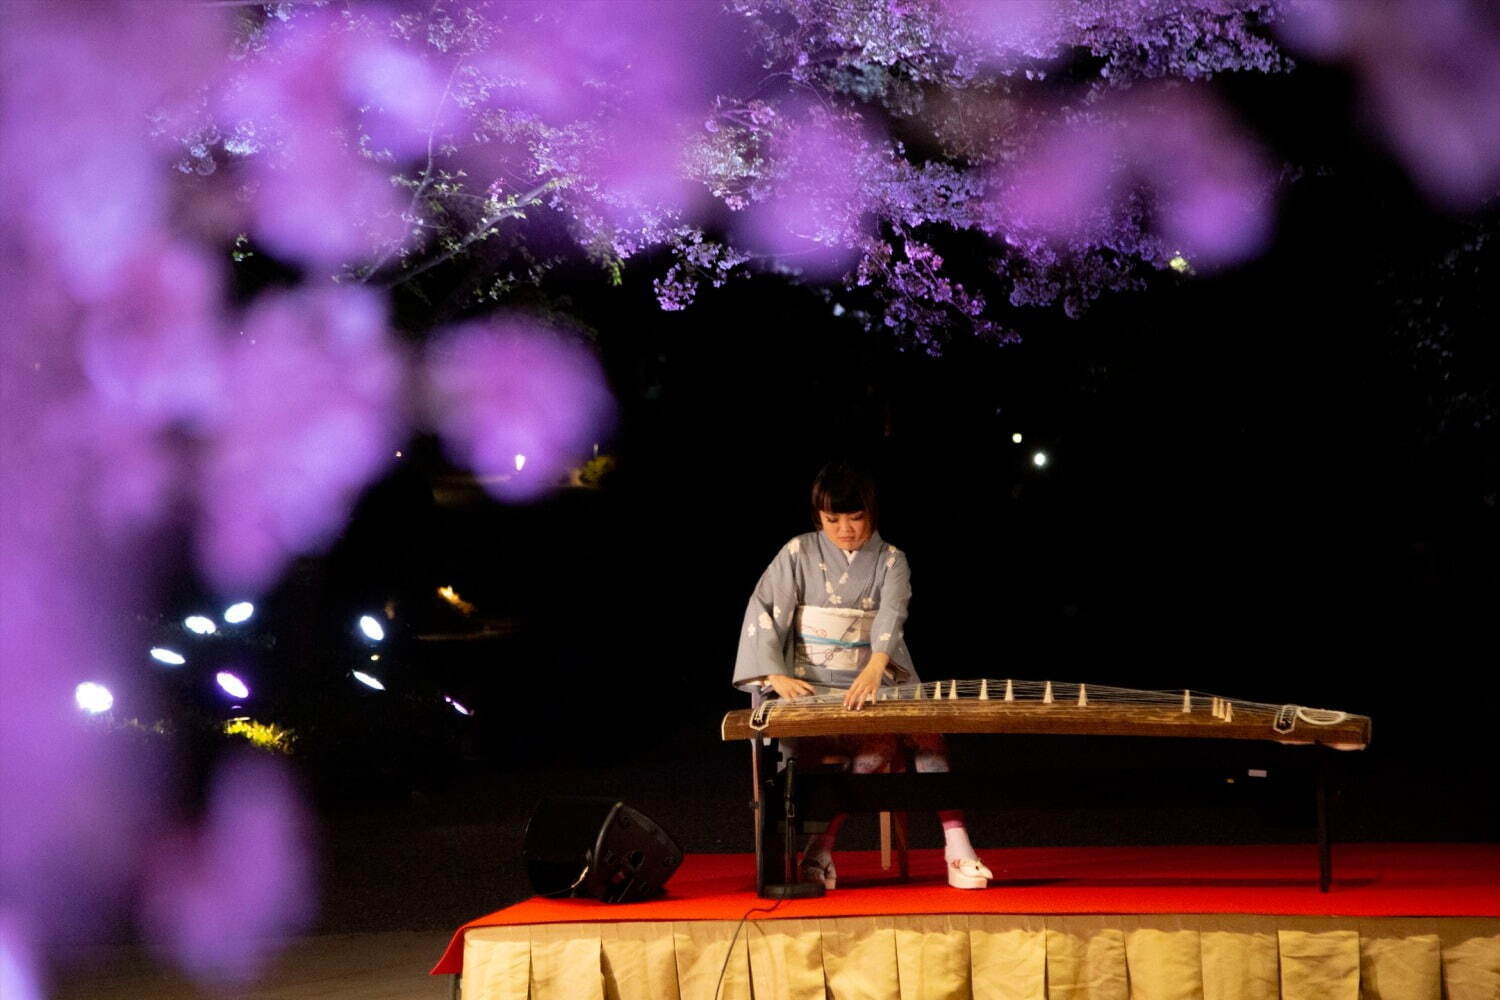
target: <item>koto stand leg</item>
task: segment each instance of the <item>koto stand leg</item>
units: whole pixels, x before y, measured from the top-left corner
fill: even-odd
[[[1331,885],[1331,846],[1328,807],[1328,765],[1327,752],[1320,747],[1316,781],[1316,814],[1319,860],[1319,892],[1328,893]]]
[[[899,874],[901,881],[906,882],[910,881],[908,827],[907,812],[895,812],[892,816],[898,854]]]
[[[760,737],[750,739],[751,759],[752,795],[751,806],[754,826],[753,831],[755,862],[755,880],[757,895],[763,894],[766,883],[766,869],[765,832],[766,818],[765,797],[762,785],[762,758],[763,752]]]
[[[787,886],[794,884],[796,878],[797,858],[797,838],[795,792],[796,758],[788,758],[785,763],[784,774],[784,796],[781,820],[783,870],[782,885]]]

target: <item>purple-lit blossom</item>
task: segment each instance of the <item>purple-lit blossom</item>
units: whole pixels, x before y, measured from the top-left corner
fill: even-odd
[[[482,180],[496,179],[489,192],[503,199],[535,192],[587,254],[604,262],[621,260],[668,240],[668,231],[702,213],[709,198],[684,170],[687,147],[713,97],[743,69],[739,25],[715,5],[654,2],[650,0],[600,0],[574,3],[508,3],[492,10],[493,34],[475,48],[464,63],[455,88],[456,122],[443,136],[453,162]],[[487,221],[500,216],[487,210]]]
[[[1430,197],[1452,208],[1472,208],[1500,192],[1500,21],[1494,5],[1483,0],[1392,0],[1376,3],[1350,3],[1339,0],[1298,0],[1289,4],[1281,35],[1293,48],[1319,59],[1351,62],[1388,141]]]
[[[225,352],[222,405],[209,431],[198,496],[200,515],[196,541],[203,572],[225,592],[258,592],[270,584],[293,556],[320,551],[337,536],[358,493],[388,466],[404,432],[404,366],[387,332],[383,303],[372,293],[358,289],[270,294],[254,304]]]
[[[565,474],[612,425],[615,405],[596,360],[587,348],[527,320],[514,318],[466,325],[439,335],[430,347],[426,370],[429,417],[452,458],[475,472],[490,492],[502,500],[529,500],[557,486]]]
[[[701,231],[675,233],[674,250],[677,258],[664,274],[652,283],[660,308],[666,311],[676,311],[687,308],[694,300],[701,286],[705,284],[715,288],[722,287],[749,256],[726,245],[705,239]]]
[[[1166,78],[1201,79],[1226,71],[1247,70],[1274,72],[1288,68],[1287,61],[1262,27],[1277,18],[1278,0],[1008,0],[999,4],[988,0],[946,0],[947,23],[969,44],[973,59],[1004,72],[1022,71],[1036,78],[1076,47],[1103,59],[1098,78],[1102,86],[1127,85],[1134,81]]]
[[[984,317],[987,301],[944,273],[942,256],[904,230],[898,230],[904,241],[898,246],[875,240],[866,247],[855,278],[857,286],[870,288],[879,305],[879,324],[932,355],[940,354],[954,328],[1000,344],[1018,340],[1017,334]]]
[[[230,94],[250,95],[268,71],[289,76],[293,55],[315,51],[297,33],[363,53],[383,32],[401,58],[365,60],[380,71],[348,71],[335,53],[307,61],[319,94],[335,95],[348,75],[417,79],[410,57],[420,55],[442,87],[425,148],[405,164],[388,162],[366,121],[337,126],[364,143],[373,163],[387,163],[405,204],[400,235],[349,235],[340,258],[362,279],[404,284],[462,255],[507,258],[508,273],[538,273],[526,261],[525,242],[562,235],[616,278],[627,261],[661,247],[671,258],[654,283],[663,308],[684,309],[701,285],[725,276],[690,261],[704,229],[726,224],[705,212],[705,197],[721,201],[732,236],[721,259],[821,281],[852,277],[871,247],[928,226],[1000,240],[985,272],[1012,274],[1011,301],[1084,303],[1102,288],[1127,288],[1135,276],[1115,273],[1114,257],[1137,245],[1137,220],[1116,216],[1066,253],[1022,259],[1038,242],[1007,230],[985,191],[992,168],[1008,165],[1060,119],[1144,80],[1205,78],[1235,70],[1274,71],[1288,68],[1266,27],[1278,17],[1278,0],[1064,0],[1049,2],[734,0],[727,11],[713,5],[633,0],[626,2],[365,8],[339,14],[284,12],[264,33],[247,73]],[[253,167],[252,199],[280,206],[291,226],[338,206],[340,195],[310,183],[283,195],[264,187],[285,153],[285,113],[325,127],[348,113],[341,101],[284,88],[255,115],[221,125]],[[1223,218],[1239,213],[1249,235],[1261,216],[1243,202],[1239,177],[1208,185],[1203,177],[1226,163],[1183,167],[1192,185],[1153,216],[1154,233],[1203,247],[1198,264],[1244,256],[1258,237],[1227,246]],[[992,320],[908,301],[898,288],[881,287],[876,295],[902,312],[856,307],[854,314],[926,341],[946,336],[927,322]],[[886,134],[928,133],[938,147],[917,152]],[[253,229],[279,253],[292,253],[273,234],[281,224],[263,217]],[[885,279],[878,265],[844,290],[856,297]],[[1142,271],[1165,265],[1160,254],[1129,260]],[[1072,60],[1061,84],[1050,80],[1055,67]]]
[[[315,882],[309,847],[312,832],[295,786],[280,763],[266,756],[232,758],[216,772],[206,812],[197,828],[180,829],[154,856],[145,891],[142,918],[151,943],[198,982],[211,985],[234,985],[251,981],[291,934],[304,930],[313,916]]]

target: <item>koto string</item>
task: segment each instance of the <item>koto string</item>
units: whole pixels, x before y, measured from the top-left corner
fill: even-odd
[[[1217,718],[1240,714],[1271,719],[1277,731],[1289,731],[1298,721],[1317,726],[1335,725],[1348,718],[1348,713],[1300,706],[1250,702],[1194,691],[1153,691],[1063,682],[1042,682],[1025,680],[973,679],[903,684],[879,689],[873,702],[973,700],[1049,703],[1064,706],[1132,706],[1161,708],[1178,707],[1184,712],[1210,710]],[[762,728],[776,707],[805,709],[842,709],[843,692],[825,694],[763,702],[752,717],[752,728]]]

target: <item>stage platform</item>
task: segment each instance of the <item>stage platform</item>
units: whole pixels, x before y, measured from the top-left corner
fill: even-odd
[[[1005,849],[982,852],[998,877],[988,890],[965,892],[946,887],[940,851],[912,852],[912,882],[897,885],[881,873],[875,852],[839,852],[840,888],[816,900],[767,901],[755,897],[753,859],[747,855],[689,855],[660,900],[615,906],[584,900],[531,900],[475,920],[458,931],[433,974],[462,973],[462,1000],[630,998],[882,998],[977,997],[1005,1000],[1141,1000],[1147,998],[1374,1000],[1497,1000],[1500,996],[1500,844],[1350,844],[1337,848],[1332,892],[1318,892],[1316,848],[1308,846]]]

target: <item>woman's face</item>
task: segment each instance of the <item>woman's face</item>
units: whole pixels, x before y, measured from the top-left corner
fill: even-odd
[[[820,511],[823,534],[843,551],[854,551],[860,548],[870,539],[873,530],[869,519],[864,511],[849,513],[834,513],[827,511]]]

